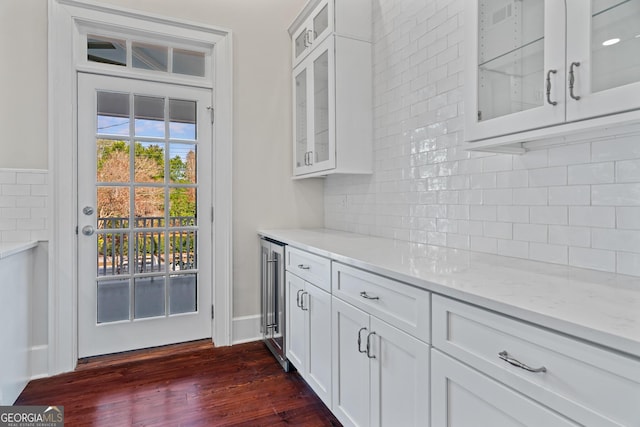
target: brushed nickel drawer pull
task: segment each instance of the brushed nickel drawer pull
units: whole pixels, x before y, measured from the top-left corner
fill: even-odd
[[[367,291],[362,291],[364,292],[360,292],[360,296],[366,299],[373,300],[379,300],[380,298],[376,296],[374,297],[370,296],[365,292]]]
[[[514,366],[515,366],[530,372],[538,373],[542,372],[543,373],[547,371],[545,366],[538,368],[532,368],[521,362],[515,359],[510,357],[506,351],[501,351],[498,355],[499,358]]]
[[[308,270],[310,269],[310,266],[302,264],[299,264],[298,267],[299,269]]]

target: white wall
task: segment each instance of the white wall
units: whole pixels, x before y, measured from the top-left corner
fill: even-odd
[[[290,43],[286,29],[304,4],[304,0],[179,0],[105,0],[101,2],[153,13],[228,28],[233,31],[234,49],[234,152],[233,177],[234,317],[259,314],[259,246],[256,234],[257,228],[290,227],[317,227],[323,225],[323,182],[319,180],[291,181]],[[42,168],[47,166],[46,116],[47,90],[47,0],[2,0],[0,4],[0,44],[4,58],[0,67],[0,92],[2,96],[0,115],[3,133],[0,143],[0,167],[15,168]]]
[[[640,276],[640,135],[595,142],[586,141],[566,147],[545,149],[520,156],[475,154],[463,151],[461,144],[463,139],[464,43],[463,0],[374,0],[374,175],[365,177],[328,177],[325,186],[325,221],[327,227],[411,241],[531,259]]]
[[[0,74],[0,128],[2,132],[0,139],[0,168],[47,169],[47,11],[46,0],[2,0],[0,4]]]

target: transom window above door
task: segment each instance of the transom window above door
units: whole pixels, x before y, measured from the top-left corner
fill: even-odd
[[[173,45],[161,41],[137,40],[131,38],[93,34],[86,34],[85,57],[88,63],[104,64],[109,66],[124,67],[139,70],[167,73],[177,75],[197,77],[207,77],[207,61],[208,55],[205,50],[200,51]]]

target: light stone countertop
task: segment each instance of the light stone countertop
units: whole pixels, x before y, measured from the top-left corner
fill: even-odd
[[[24,242],[0,242],[0,260],[19,253],[30,249],[38,245],[38,241],[26,241]]]
[[[635,356],[640,358],[640,278],[527,260],[399,241],[325,229],[280,229],[276,230],[260,230],[259,234],[346,264],[382,275],[434,292],[474,304]]]

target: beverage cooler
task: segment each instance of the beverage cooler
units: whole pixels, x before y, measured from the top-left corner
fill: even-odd
[[[265,238],[261,238],[261,332],[263,340],[285,371],[289,371],[289,362],[286,358],[285,351],[285,254],[285,244]]]

